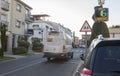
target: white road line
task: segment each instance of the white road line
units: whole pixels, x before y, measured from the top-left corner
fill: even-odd
[[[10,71],[6,73],[0,75],[0,76],[4,76],[15,72],[19,71],[32,66],[43,62],[39,62],[37,63],[31,64],[17,69]]]
[[[76,76],[76,74],[78,71],[82,63],[82,61],[80,61],[77,67],[72,76]]]

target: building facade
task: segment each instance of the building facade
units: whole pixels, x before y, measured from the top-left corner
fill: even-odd
[[[33,20],[31,18],[31,13],[32,7],[31,7],[22,1],[20,0],[0,0],[0,23],[3,22],[1,23],[6,23],[7,25],[6,29],[7,29],[6,35],[7,37],[6,50],[8,51],[12,51],[12,50],[13,47],[17,47],[17,42],[18,36],[22,36],[27,35],[27,28],[29,24],[33,22]]]
[[[32,39],[35,38],[41,39],[40,40],[40,42],[44,44],[44,42],[43,42],[46,37],[46,33],[49,31],[51,31],[55,30],[60,32],[64,32],[68,34],[70,36],[72,36],[72,34],[71,30],[67,28],[62,26],[61,24],[50,21],[48,21],[47,22],[46,17],[49,17],[49,15],[43,14],[39,15],[33,15],[34,19],[34,22],[29,25],[28,30],[28,34],[30,35],[29,40],[30,43],[32,43]]]
[[[120,38],[120,27],[118,28],[109,28],[110,37],[113,38]]]

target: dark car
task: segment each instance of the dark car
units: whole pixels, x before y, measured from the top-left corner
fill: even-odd
[[[87,52],[86,56],[84,60],[85,61],[83,65],[81,67],[80,76],[120,76],[120,39],[113,39],[100,37],[100,38],[93,40],[93,41],[90,46]]]

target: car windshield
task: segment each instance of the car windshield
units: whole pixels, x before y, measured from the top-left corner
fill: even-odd
[[[92,71],[97,72],[104,72],[102,73],[107,72],[120,72],[120,46],[101,46],[103,47],[98,47],[95,61],[94,70]]]

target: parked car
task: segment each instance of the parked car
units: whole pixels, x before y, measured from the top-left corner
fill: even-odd
[[[91,44],[87,52],[87,54],[84,60],[85,61],[83,65],[80,68],[80,76],[120,76],[120,39],[102,38],[104,37],[100,36],[100,37],[97,38],[99,39],[94,39]]]
[[[85,48],[87,46],[83,45],[79,45],[80,48]]]

